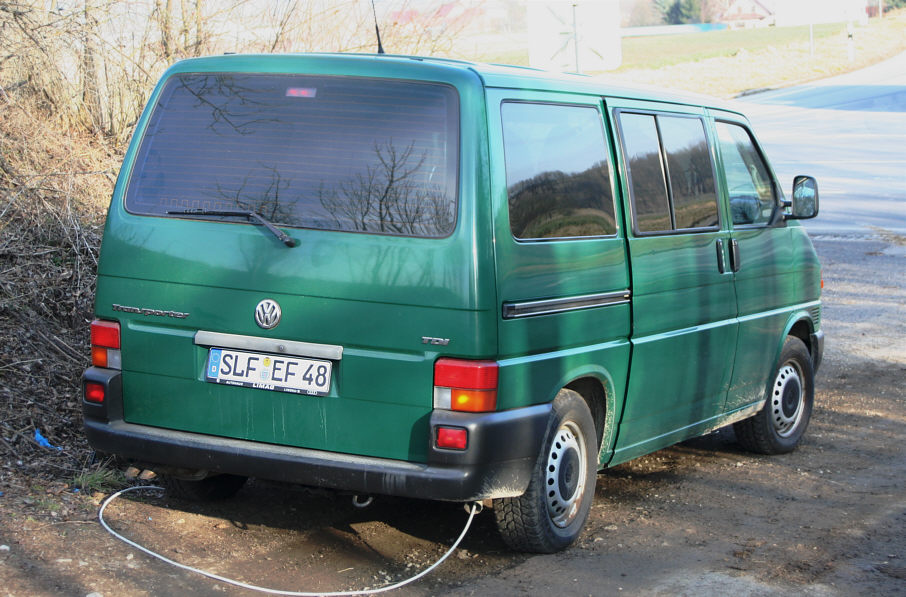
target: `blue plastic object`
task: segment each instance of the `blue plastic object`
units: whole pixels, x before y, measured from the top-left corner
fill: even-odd
[[[59,450],[62,450],[62,447],[53,446],[40,432],[36,427],[34,435],[34,438],[37,443],[43,447]]]

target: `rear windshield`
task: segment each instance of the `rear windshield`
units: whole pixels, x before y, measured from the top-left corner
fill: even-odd
[[[446,85],[361,78],[219,73],[175,75],[168,81],[155,107],[140,146],[126,196],[126,208],[133,213],[160,216],[183,209],[252,210],[276,224],[293,227],[431,237],[449,236],[455,223],[458,161],[459,108],[456,90]]]

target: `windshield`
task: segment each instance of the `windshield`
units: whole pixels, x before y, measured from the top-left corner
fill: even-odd
[[[453,88],[445,85],[360,78],[218,73],[176,75],[168,81],[155,107],[139,148],[126,196],[126,208],[133,213],[160,216],[187,209],[252,211],[280,226],[415,236],[440,237],[450,234],[455,223],[458,156],[458,96]]]

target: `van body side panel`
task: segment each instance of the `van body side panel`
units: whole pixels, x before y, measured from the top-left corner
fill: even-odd
[[[738,331],[735,290],[726,250],[729,235],[723,211],[719,209],[719,224],[713,229],[651,233],[630,230],[628,244],[632,271],[632,360],[628,381],[626,402],[621,419],[613,463],[622,462],[672,444],[697,433],[713,424],[722,413],[732,373]],[[620,151],[621,192],[629,226],[638,227],[633,210],[625,134],[619,120],[623,113],[649,115],[658,114],[662,117],[698,121],[705,115],[701,108],[608,99],[606,101],[615,131],[620,131]],[[636,189],[655,188],[646,183],[634,185]],[[708,162],[713,154],[707,150]]]
[[[722,410],[731,376],[737,331],[734,290],[731,278],[717,271],[715,243],[720,233],[657,237],[630,240],[630,250],[633,267],[633,316],[632,363],[615,458],[624,461],[677,442],[676,432],[683,436],[682,430],[716,417]]]
[[[125,423],[270,444],[423,463],[430,446],[434,362],[440,354],[470,358],[495,358],[499,307],[495,295],[491,246],[487,233],[475,232],[487,222],[487,140],[483,89],[479,77],[462,67],[426,66],[416,62],[286,56],[267,57],[227,57],[187,61],[170,70],[169,74],[208,72],[317,72],[355,82],[354,78],[427,81],[455,89],[459,105],[457,145],[446,148],[459,156],[455,228],[446,237],[422,238],[280,226],[298,245],[289,249],[262,226],[239,219],[206,219],[129,214],[122,200],[136,156],[137,140],[128,154],[109,212],[102,252],[95,313],[101,318],[119,321],[122,328],[122,398]],[[331,385],[326,396],[313,396],[207,382],[205,372],[210,347],[194,342],[198,331],[342,347],[342,356],[332,361]],[[282,308],[282,321],[271,330],[255,324],[255,306],[264,299],[276,300]],[[424,338],[444,341],[445,345],[434,344]]]
[[[788,227],[792,252],[792,267],[795,272],[796,282],[790,290],[795,303],[804,305],[820,302],[822,269],[812,242],[805,228],[799,222],[793,221],[788,223]],[[816,310],[813,306],[809,306],[814,313],[812,320],[815,332],[820,328],[820,304]]]
[[[508,205],[507,172],[502,158],[491,163],[492,198],[497,272],[497,291],[501,316],[498,323],[500,371],[498,406],[503,409],[552,401],[560,389],[576,379],[589,378],[597,380],[606,396],[604,437],[600,457],[602,462],[608,461],[615,434],[614,422],[621,411],[629,359],[629,276],[622,230],[609,237],[520,240],[514,238]],[[489,131],[492,155],[504,156],[504,130],[502,124],[502,107],[512,101],[538,106],[575,107],[594,110],[600,126],[604,126],[600,97],[506,89],[487,89]],[[603,129],[606,158],[609,180],[613,181],[613,158],[609,134]],[[568,170],[569,165],[554,167],[559,171]],[[617,223],[623,218],[617,210]]]
[[[792,325],[790,318],[803,309],[813,309],[816,313],[811,329],[816,330],[820,324],[820,266],[808,236],[798,222],[780,220],[773,223],[765,222],[760,225],[733,225],[732,238],[738,244],[739,264],[734,276],[739,324],[739,334],[733,376],[727,397],[726,410],[730,411],[763,401],[774,374],[774,370],[786,333]],[[751,147],[762,160],[765,172],[776,193],[782,198],[782,190],[747,120],[735,114],[714,110],[715,128],[732,124],[740,131],[746,131]],[[718,142],[718,170],[724,205],[729,206],[741,196],[746,197],[746,190],[752,183],[739,179],[739,173],[731,180],[729,160],[738,159],[735,155],[725,156]]]
[[[733,377],[727,400],[728,410],[764,400],[766,386],[772,380],[777,354],[777,341],[781,338],[790,313],[796,306],[789,301],[796,294],[797,276],[792,264],[792,254],[788,228],[784,226],[734,230],[733,237],[739,244],[741,266],[735,277],[739,318],[739,339]]]

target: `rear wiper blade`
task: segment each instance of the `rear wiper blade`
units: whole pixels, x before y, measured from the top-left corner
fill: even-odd
[[[292,248],[296,246],[296,242],[285,233],[272,224],[272,223],[256,212],[251,210],[216,210],[195,208],[180,210],[168,210],[166,214],[175,215],[190,215],[213,216],[229,216],[244,217],[250,220],[253,220],[262,225],[266,228],[288,247]]]

